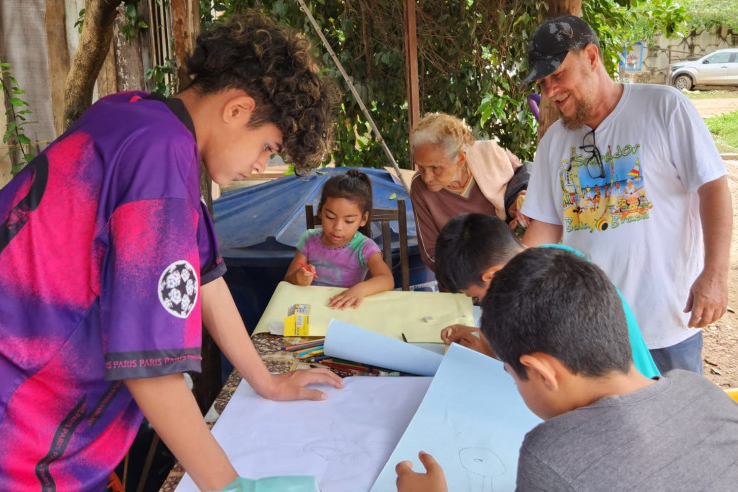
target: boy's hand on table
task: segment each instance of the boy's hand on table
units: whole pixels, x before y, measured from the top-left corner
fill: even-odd
[[[335,309],[345,309],[349,307],[358,308],[362,302],[365,296],[364,291],[360,283],[335,295],[330,298],[327,307]]]
[[[327,395],[319,390],[305,387],[306,385],[315,384],[328,384],[339,389],[343,388],[342,378],[328,369],[318,368],[300,370],[277,374],[271,374],[272,378],[272,383],[271,387],[266,394],[261,394],[266,398],[278,401],[301,400],[311,400],[318,401],[327,399]]]
[[[397,478],[396,483],[398,492],[448,492],[445,476],[441,467],[431,455],[421,451],[419,454],[419,458],[426,470],[426,473],[419,473],[412,471],[412,461],[404,461],[399,463],[396,467]]]
[[[491,357],[495,357],[485,337],[478,328],[457,324],[442,329],[440,336],[444,344],[449,345],[452,343],[456,343]]]

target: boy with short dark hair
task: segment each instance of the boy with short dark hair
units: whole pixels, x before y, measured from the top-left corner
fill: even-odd
[[[461,292],[471,297],[483,298],[495,275],[501,269],[515,256],[525,249],[504,222],[497,218],[482,214],[467,214],[456,217],[447,223],[439,234],[436,247],[436,276],[445,289],[451,292]],[[625,300],[620,296],[626,317],[634,360],[637,369],[647,377],[652,377],[660,374],[644,342],[635,318]],[[460,325],[453,325],[441,330],[441,339],[447,344],[455,342],[494,357],[482,333],[476,328]],[[542,247],[560,248],[582,255],[569,247],[558,245],[547,245]]]
[[[527,434],[519,452],[517,490],[575,491],[582,490],[733,490],[738,480],[738,406],[721,390],[702,376],[678,369],[651,380],[636,371],[631,356],[627,325],[618,292],[600,268],[570,251],[552,248],[533,248],[518,254],[496,275],[483,302],[482,329],[491,346],[513,378],[528,408],[545,420]],[[409,461],[398,464],[398,491],[447,491],[441,468],[430,455],[420,453],[428,474],[413,473]]]

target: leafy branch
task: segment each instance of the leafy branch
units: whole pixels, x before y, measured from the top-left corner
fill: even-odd
[[[31,140],[24,132],[24,126],[35,122],[26,120],[28,116],[32,114],[29,103],[20,97],[26,92],[18,86],[16,79],[12,75],[9,63],[0,62],[0,85],[6,101],[5,115],[7,122],[7,127],[4,133],[2,143],[8,145],[8,150],[3,156],[11,155],[17,152],[20,156],[17,163],[13,164],[11,172],[14,176],[35,156],[31,153]]]
[[[158,93],[166,97],[170,97],[176,93],[176,89],[178,85],[177,76],[177,62],[175,58],[169,58],[165,60],[164,64],[156,65],[150,69],[146,70],[144,77],[148,80],[153,80],[154,84],[153,91]]]

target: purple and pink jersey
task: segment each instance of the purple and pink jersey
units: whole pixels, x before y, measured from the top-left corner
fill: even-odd
[[[339,247],[332,247],[322,244],[323,229],[319,228],[305,231],[298,242],[297,249],[307,258],[309,263],[315,267],[318,276],[313,280],[312,285],[332,286],[349,288],[364,280],[368,270],[368,261],[371,256],[377,253],[381,253],[377,244],[371,239],[357,231],[354,236],[346,245]]]
[[[225,269],[208,212],[200,196],[199,180],[200,166],[193,125],[182,101],[124,92],[99,100],[62,136],[37,157],[0,192],[0,437],[0,483],[4,490],[100,490],[133,441],[143,418],[122,380],[200,370],[201,320],[199,286],[222,275]]]

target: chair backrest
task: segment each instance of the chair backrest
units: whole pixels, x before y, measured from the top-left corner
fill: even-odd
[[[409,259],[407,230],[406,207],[404,199],[398,198],[396,209],[377,208],[373,208],[370,215],[370,222],[379,222],[381,226],[382,236],[382,242],[381,246],[384,262],[392,269],[392,237],[391,233],[390,222],[394,221],[398,222],[400,254],[400,266],[402,290],[409,291]],[[316,225],[320,225],[321,221],[320,217],[314,213],[313,205],[310,203],[305,205],[306,225],[308,229],[313,229]]]

